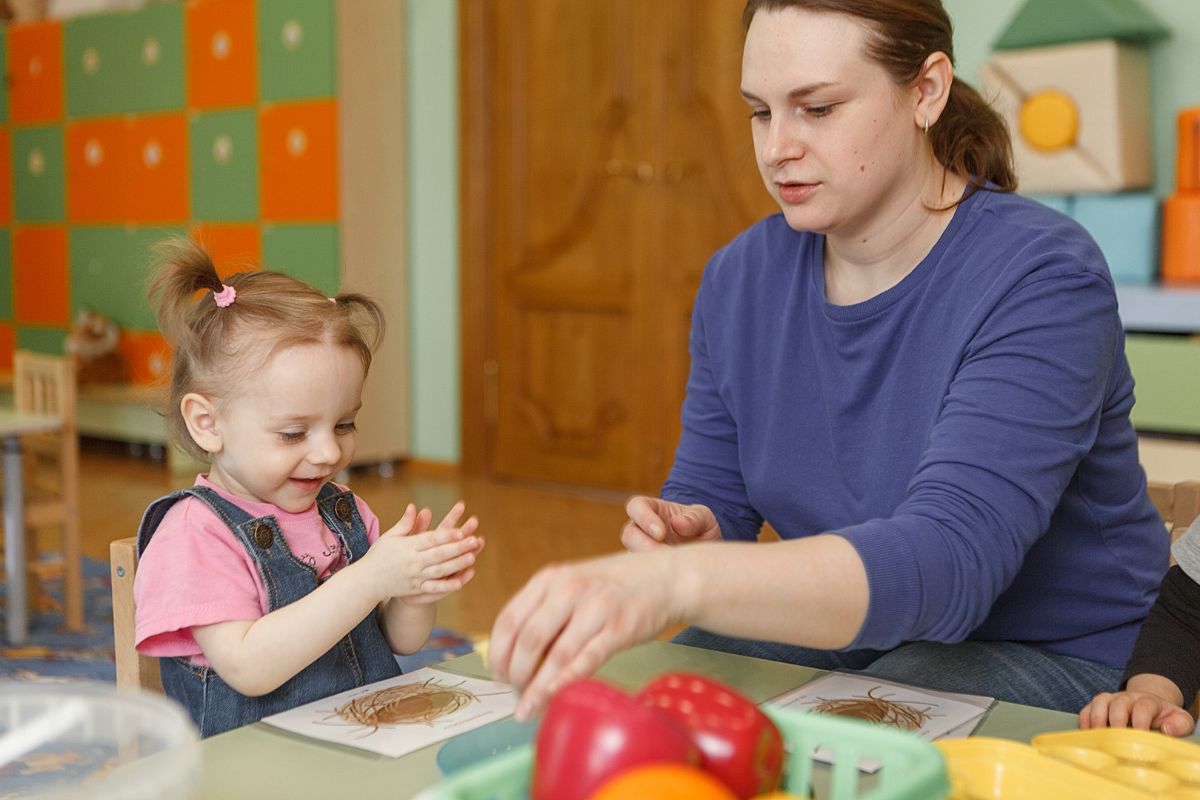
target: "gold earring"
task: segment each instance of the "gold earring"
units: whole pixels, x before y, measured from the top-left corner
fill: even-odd
[[[927,115],[924,120],[924,133],[927,137],[930,126],[930,121]]]

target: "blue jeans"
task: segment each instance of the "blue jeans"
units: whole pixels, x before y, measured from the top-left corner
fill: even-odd
[[[945,691],[984,695],[1004,701],[1076,713],[1098,692],[1117,690],[1124,671],[1085,659],[1050,653],[1037,647],[1013,642],[964,641],[959,643],[911,642],[890,651],[859,650],[851,651],[826,651],[771,642],[726,637],[693,627],[680,632],[672,642],[827,670],[852,671],[878,678]]]

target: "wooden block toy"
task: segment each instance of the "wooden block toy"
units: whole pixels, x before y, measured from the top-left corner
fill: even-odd
[[[1114,280],[1118,284],[1144,285],[1154,281],[1158,272],[1159,201],[1152,192],[1082,195],[1074,199],[1073,217],[1090,232],[1102,250]]]
[[[1150,187],[1153,177],[1149,123],[1149,68],[1146,48],[1109,39],[999,52],[981,69],[983,92],[1007,121],[1013,136],[1014,159],[1021,191],[1028,193],[1060,193],[1122,191]]]

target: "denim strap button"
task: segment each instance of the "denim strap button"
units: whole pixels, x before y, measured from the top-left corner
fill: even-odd
[[[344,496],[336,500],[335,508],[335,512],[338,518],[344,522],[348,522],[351,517],[351,510],[350,501]]]
[[[256,544],[261,548],[267,549],[272,545],[274,536],[273,532],[270,526],[264,523],[260,522],[255,524],[253,533]]]

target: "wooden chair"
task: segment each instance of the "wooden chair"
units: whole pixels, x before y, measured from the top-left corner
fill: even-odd
[[[1175,483],[1150,482],[1148,487],[1151,499],[1162,517],[1173,540],[1183,533],[1200,514],[1200,480],[1189,480]]]
[[[24,513],[27,537],[26,568],[29,578],[31,611],[47,604],[50,600],[40,591],[45,579],[62,577],[64,586],[63,613],[66,628],[73,631],[84,630],[79,493],[79,446],[76,422],[76,386],[74,361],[68,358],[17,351],[14,356],[14,407],[19,412],[50,414],[62,417],[64,427],[58,432],[23,437],[24,475]],[[51,559],[39,557],[38,531],[50,527],[59,529],[58,555]]]
[[[119,687],[135,687],[159,692],[163,692],[157,659],[139,654],[135,649],[135,605],[133,588],[137,565],[136,538],[132,537],[110,542],[110,556],[116,673],[116,682]]]

